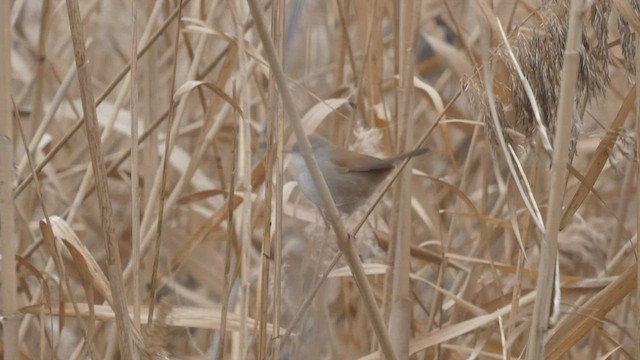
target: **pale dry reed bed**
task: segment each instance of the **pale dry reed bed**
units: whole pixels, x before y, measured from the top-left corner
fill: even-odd
[[[404,1],[261,1],[268,23],[280,65],[265,50],[264,34],[244,1],[81,1],[78,16],[73,16],[75,0],[14,0],[10,13],[1,9],[4,45],[0,50],[2,80],[2,134],[11,134],[13,147],[0,141],[3,151],[1,175],[3,350],[5,358],[220,358],[329,359],[376,358],[381,344],[392,346],[399,358],[431,359],[486,358],[637,358],[640,350],[638,327],[636,225],[638,220],[636,142],[636,31],[640,30],[639,1],[591,1],[572,23],[569,1]],[[391,329],[388,337],[374,331],[375,317],[349,270],[355,259],[337,259],[340,244],[319,213],[296,189],[286,152],[294,142],[287,106],[294,105],[307,132],[319,131],[334,142],[364,152],[383,155],[409,150],[424,138],[431,153],[413,160],[365,220],[366,208],[339,219],[351,234],[381,316]],[[280,102],[272,71],[283,66],[294,103]],[[560,298],[552,288],[556,239],[560,274]],[[560,299],[550,311],[540,299]],[[566,46],[577,48],[576,56],[563,56]],[[16,252],[17,272],[9,260],[13,246]],[[550,331],[543,330],[552,311]]]

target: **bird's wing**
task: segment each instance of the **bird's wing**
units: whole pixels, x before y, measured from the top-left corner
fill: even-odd
[[[340,172],[363,172],[379,170],[387,170],[393,168],[393,162],[383,159],[361,154],[349,153],[342,153],[339,159],[334,158],[334,161]]]

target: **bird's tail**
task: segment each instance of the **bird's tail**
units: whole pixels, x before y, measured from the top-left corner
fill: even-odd
[[[403,160],[407,158],[410,158],[416,156],[422,155],[428,152],[430,148],[421,148],[416,150],[415,150],[404,153],[397,156],[389,159],[395,163]]]

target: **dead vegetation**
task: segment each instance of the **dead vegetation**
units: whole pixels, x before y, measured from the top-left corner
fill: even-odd
[[[388,343],[400,359],[497,359],[534,357],[635,359],[640,355],[637,279],[638,167],[637,162],[638,98],[636,84],[640,0],[584,1],[572,23],[571,0],[477,1],[263,1],[251,10],[253,2],[198,0],[144,1],[80,1],[78,17],[72,12],[76,0],[15,0],[3,16],[2,34],[11,50],[0,48],[0,73],[12,81],[4,83],[0,135],[0,223],[2,248],[3,352],[5,358],[304,359],[378,358]],[[295,141],[289,105],[295,108],[307,133],[319,132],[337,144],[374,155],[402,153],[425,141],[431,152],[412,161],[389,187],[383,186],[364,208],[337,220],[352,236],[358,259],[340,256],[343,245],[315,207],[296,188],[287,152]],[[373,299],[389,331],[380,332],[360,280],[351,274],[361,261]],[[261,28],[250,10],[264,12],[278,60],[269,55]],[[293,104],[279,91],[274,74],[283,67]],[[551,289],[557,253],[560,295]],[[553,313],[549,330],[539,330],[544,341],[535,342],[537,324],[545,324]],[[16,266],[6,259],[15,246]],[[553,299],[547,309],[540,299]]]

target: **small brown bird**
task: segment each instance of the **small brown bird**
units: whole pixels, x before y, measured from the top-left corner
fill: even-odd
[[[309,139],[312,146],[312,151],[338,209],[344,213],[351,213],[364,203],[369,198],[398,162],[408,158],[426,153],[429,149],[423,148],[412,151],[390,158],[383,159],[350,151],[334,145],[324,138],[317,135],[310,135]],[[321,208],[321,200],[297,144],[293,148],[292,152],[297,181],[303,193],[317,206]]]

